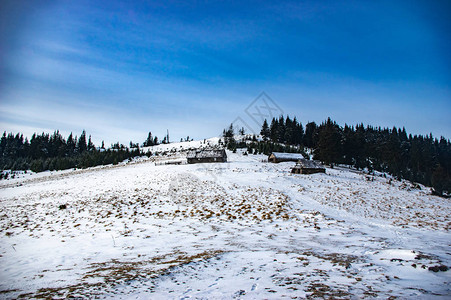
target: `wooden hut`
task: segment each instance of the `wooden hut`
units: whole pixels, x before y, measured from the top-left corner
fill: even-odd
[[[301,159],[304,159],[303,155],[299,153],[285,153],[277,152],[273,152],[269,155],[268,160],[270,162],[277,163],[281,162],[285,162],[290,161],[296,162]]]
[[[321,173],[325,173],[325,168],[318,162],[311,160],[304,159],[300,159],[293,168],[292,167],[291,173],[296,174],[308,174]]]
[[[224,149],[220,150],[200,150],[190,151],[187,155],[187,161],[189,164],[198,163],[225,162],[227,162],[227,157],[226,153]]]

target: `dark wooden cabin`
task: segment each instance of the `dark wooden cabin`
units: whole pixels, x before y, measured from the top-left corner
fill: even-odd
[[[222,150],[200,150],[190,151],[187,155],[187,161],[189,164],[198,163],[225,162],[227,162],[227,157],[226,152],[223,148]]]
[[[293,168],[292,167],[291,173],[298,174],[308,174],[321,173],[325,173],[325,167],[323,166],[318,162],[311,160],[304,159],[300,159]]]

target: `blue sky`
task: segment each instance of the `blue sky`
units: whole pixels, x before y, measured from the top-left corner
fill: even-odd
[[[257,131],[258,126],[244,111],[261,92],[266,92],[285,114],[296,115],[304,124],[308,121],[320,122],[329,116],[339,123],[405,127],[411,133],[451,136],[451,20],[451,4],[447,1],[240,1],[233,2],[169,1],[18,1],[5,0],[0,5],[0,129],[30,135],[34,132],[59,130],[67,136],[72,130],[77,135],[85,128],[95,142],[143,142],[149,131],[162,138],[168,128],[173,141],[188,135],[196,139],[216,136],[238,116]]]

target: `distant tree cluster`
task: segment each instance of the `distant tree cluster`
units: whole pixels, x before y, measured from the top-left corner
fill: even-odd
[[[60,170],[72,168],[83,168],[107,164],[116,164],[128,158],[134,157],[141,154],[139,148],[130,151],[127,147],[117,144],[113,145],[111,149],[106,150],[102,141],[102,147],[97,149],[92,142],[90,135],[88,139],[84,130],[78,139],[71,133],[67,139],[63,138],[59,131],[56,131],[51,135],[43,133],[39,135],[35,133],[29,141],[20,134],[4,133],[0,141],[0,170],[31,170],[37,172],[48,170]]]
[[[274,135],[274,140],[270,139],[270,130],[265,119],[262,130],[263,141],[258,140],[255,135],[245,135],[245,131],[243,127],[238,130],[239,135],[244,136],[240,141],[235,140],[234,129],[232,124],[226,129],[223,130],[223,134],[224,142],[227,148],[235,152],[237,148],[247,148],[247,153],[252,154],[263,154],[268,155],[272,152],[277,152],[300,153],[307,157],[303,147],[296,143],[303,134],[299,135],[295,132],[300,128],[302,131],[302,125],[298,123],[295,118],[292,122],[289,118],[290,129],[288,129],[289,134],[291,143],[287,143],[279,142],[278,136]],[[296,136],[296,140],[291,140],[291,136]],[[279,124],[278,121],[273,124]],[[283,136],[286,132],[281,133]]]
[[[160,144],[160,142],[157,136],[153,137],[151,132],[149,132],[148,135],[147,139],[143,142],[142,147],[146,147],[158,145]],[[163,144],[168,144],[170,143],[169,138],[169,130],[161,142]]]
[[[432,134],[425,136],[407,134],[405,128],[400,129],[393,127],[392,129],[360,125],[341,127],[329,118],[319,126],[313,123],[308,123],[304,140],[304,145],[314,149],[314,158],[329,164],[346,164],[361,169],[366,168],[371,171],[375,170],[388,173],[399,179],[405,179],[433,187],[436,193],[442,196],[444,192],[451,192],[451,143],[443,137],[439,139],[433,138]]]
[[[292,145],[302,145],[303,141],[304,130],[302,124],[297,121],[296,117],[292,120],[288,115],[285,119],[282,115],[279,119],[273,118],[269,127],[265,119],[260,133],[265,141],[269,140],[275,143],[282,143]]]
[[[142,146],[145,147],[154,146],[159,144],[159,141],[157,136],[153,137],[151,132],[149,132],[148,135],[147,139],[144,142]]]

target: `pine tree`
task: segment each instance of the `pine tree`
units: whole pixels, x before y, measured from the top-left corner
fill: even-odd
[[[294,136],[294,140],[293,144],[297,145],[301,145],[303,142],[304,130],[301,122],[299,124],[295,116],[293,120]]]
[[[67,139],[66,146],[67,144],[67,149],[68,153],[66,153],[70,156],[74,154],[76,150],[76,142],[73,136],[72,131]]]
[[[293,125],[294,125],[291,119],[287,115],[285,122],[285,129],[284,133],[283,138],[280,142],[287,144],[294,144],[294,139],[295,129]]]
[[[278,123],[277,119],[273,118],[270,127],[270,137],[272,142],[277,142],[278,136],[279,127],[279,123]]]
[[[234,131],[233,124],[230,124],[229,128],[228,129],[223,131],[223,137],[226,138],[230,138],[234,136]]]
[[[277,136],[277,142],[282,143],[284,142],[285,134],[285,130],[286,130],[285,126],[284,117],[282,116],[280,116],[278,121]]]
[[[82,153],[86,151],[87,150],[86,133],[84,129],[78,141],[76,148],[77,153],[81,154]]]
[[[260,133],[265,141],[270,137],[270,131],[266,118],[263,123],[262,128]]]
[[[87,148],[88,151],[92,151],[95,150],[95,146],[92,141],[91,139],[91,135],[89,135],[89,138]]]
[[[143,146],[143,147],[147,147],[155,145],[154,140],[153,136],[152,138],[152,133],[150,132],[149,131],[147,139],[144,141]]]
[[[340,163],[341,161],[340,152],[341,154],[341,133],[340,129],[337,124],[328,117],[328,120],[320,126],[319,131],[319,137],[318,146],[315,150],[315,158],[318,159],[327,164]]]
[[[315,122],[310,122],[306,124],[306,127],[304,137],[304,145],[309,148],[313,148],[316,147],[317,137],[316,138],[317,132],[317,126]]]

